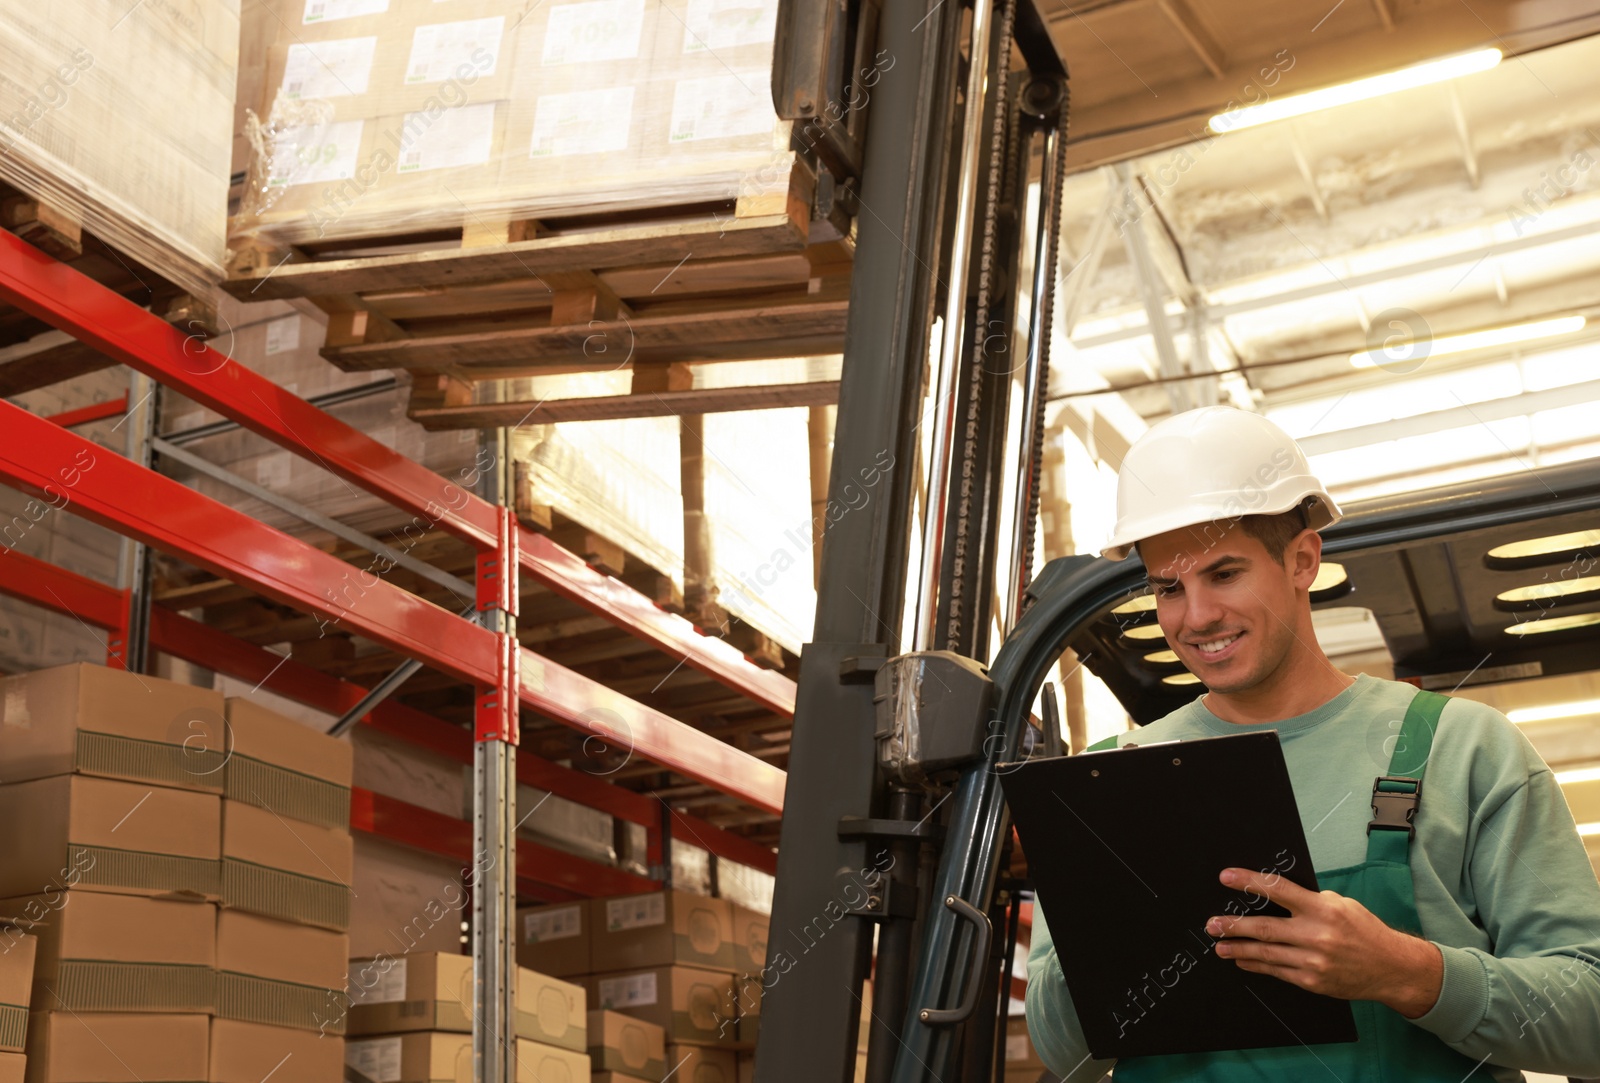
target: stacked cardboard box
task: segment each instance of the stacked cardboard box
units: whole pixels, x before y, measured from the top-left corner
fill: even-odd
[[[589,1051],[595,1083],[629,1083],[634,1080],[659,1080],[666,1077],[669,1069],[665,1041],[665,1031],[659,1026],[613,1011],[598,1010],[588,1012]]]
[[[37,946],[36,939],[10,926],[0,928],[0,1083],[22,1083],[25,1073],[26,1034]]]
[[[79,1083],[134,1074],[148,1083],[205,1079],[215,982],[214,934],[219,884],[223,750],[223,698],[210,691],[80,663],[4,679],[0,685],[0,818],[8,827],[0,842],[0,918],[37,938],[27,1042],[28,1083]]]
[[[351,960],[350,968],[347,1065],[379,1083],[425,1083],[447,1080],[469,1083],[472,1078],[471,1049],[475,982],[471,957],[459,954],[420,952]],[[583,988],[519,966],[516,977],[516,1019],[518,1079],[585,1079],[591,1072]]]
[[[241,701],[225,701],[216,692],[94,666],[73,665],[0,681],[0,815],[12,828],[0,841],[0,918],[27,929],[37,940],[28,1041],[30,1083],[84,1083],[133,1074],[147,1081],[253,1083],[289,1055],[298,1055],[295,1077],[334,1083],[340,1076],[340,1042],[350,851],[346,823],[350,766],[348,746]],[[102,1060],[123,1065],[122,1075],[107,1075]]]
[[[234,241],[284,243],[402,233],[596,207],[677,205],[734,197],[743,185],[787,183],[788,126],[778,124],[768,92],[777,3],[692,0],[681,17],[643,0],[590,0],[557,4],[512,0],[453,0],[447,11],[425,0],[268,0],[274,20],[246,20],[244,54],[266,56],[264,69],[243,82],[261,87],[260,126],[248,127],[255,159],[244,211],[235,222]]]
[[[583,982],[595,1027],[621,1016],[651,1025],[644,1035],[660,1031],[667,1071],[685,1059],[709,1081],[724,1079],[733,1083],[737,1070],[735,1051],[741,1047],[740,1016],[742,1004],[736,988],[737,976],[751,969],[752,951],[736,936],[735,907],[727,901],[677,890],[526,908],[518,916],[518,961],[561,973]],[[597,1067],[624,1080],[641,1071],[637,1065],[615,1058],[597,1063]],[[749,937],[761,928],[759,956],[764,958],[764,922],[742,915],[738,927]]]

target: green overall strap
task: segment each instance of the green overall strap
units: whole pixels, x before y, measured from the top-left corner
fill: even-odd
[[[1414,833],[1413,821],[1419,807],[1422,782],[1440,716],[1450,698],[1437,692],[1419,691],[1410,703],[1391,757],[1387,774],[1375,780],[1372,801],[1374,816],[1368,827],[1368,860],[1407,864],[1409,843]]]
[[[1120,735],[1114,735],[1087,747],[1084,751],[1098,751],[1110,749],[1117,747],[1117,743]]]

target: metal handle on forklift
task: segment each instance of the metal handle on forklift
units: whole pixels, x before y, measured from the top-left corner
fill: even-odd
[[[971,976],[961,1003],[954,1009],[922,1008],[918,1014],[919,1021],[932,1026],[946,1026],[961,1023],[973,1013],[982,983],[982,963],[988,957],[992,935],[992,926],[986,915],[956,895],[947,895],[944,901],[946,906],[975,926],[976,934],[972,957]]]

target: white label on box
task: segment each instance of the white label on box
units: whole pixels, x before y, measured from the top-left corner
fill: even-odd
[[[307,0],[302,22],[306,24],[325,22],[386,12],[389,6],[388,0]]]
[[[645,0],[591,0],[552,7],[545,36],[542,63],[547,66],[581,62],[591,62],[634,58],[638,56],[643,26]]]
[[[535,910],[526,914],[524,924],[524,941],[528,943],[538,943],[559,939],[575,937],[581,934],[581,906]]]
[[[659,894],[636,896],[607,900],[607,929],[613,931],[660,925],[665,923],[665,899]]]
[[[1021,1034],[1007,1035],[1005,1047],[1005,1057],[1007,1061],[1025,1061],[1031,1059],[1031,1051],[1027,1036]]]
[[[538,99],[529,157],[555,157],[579,154],[625,151],[629,143],[634,86],[624,86],[597,90],[543,96]]]
[[[347,1040],[345,1047],[345,1063],[376,1083],[399,1083],[401,1076],[402,1051],[401,1038],[396,1036],[369,1040]]]
[[[363,94],[367,92],[377,38],[372,36],[289,46],[284,76],[280,89],[282,96],[290,100],[321,99]]]
[[[300,329],[301,317],[297,315],[290,315],[269,321],[266,326],[266,335],[265,352],[268,356],[297,349],[300,341]]]
[[[675,88],[669,142],[674,143],[771,133],[776,123],[776,117],[768,88],[771,77],[756,70],[727,75],[679,81]]]
[[[399,1002],[406,1000],[407,972],[407,960],[403,958],[389,958],[384,959],[391,964],[378,974],[375,981],[362,999],[362,1003],[369,1004]]]
[[[757,0],[687,0],[683,53],[704,53],[718,50],[774,41],[777,10],[776,3]]]
[[[495,102],[486,102],[449,109],[431,119],[426,112],[408,114],[405,119],[398,172],[402,174],[482,164],[490,159],[494,142]]]
[[[275,142],[268,186],[273,187],[307,184],[318,184],[347,179],[352,176],[356,167],[363,131],[362,119],[334,123],[305,125],[285,132]]]
[[[487,18],[421,26],[416,28],[405,78],[407,85],[444,81],[458,76],[458,69],[476,70],[478,76],[493,76],[497,63],[505,21],[503,15]]]
[[[601,1007],[607,1010],[621,1010],[631,1007],[654,1005],[657,1001],[656,973],[648,972],[631,976],[606,979],[599,982],[598,990]]]

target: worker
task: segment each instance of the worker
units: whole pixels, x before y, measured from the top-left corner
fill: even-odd
[[[1359,1041],[1095,1061],[1090,1056],[1058,961],[1079,935],[1103,936],[1103,930],[1050,930],[1035,908],[1026,997],[1028,1028],[1044,1063],[1070,1083],[1099,1079],[1115,1064],[1115,1083],[1339,1080],[1343,1083],[1520,1081],[1524,1070],[1581,1078],[1600,1077],[1600,886],[1555,777],[1524,735],[1496,709],[1368,675],[1350,676],[1335,668],[1318,645],[1308,595],[1322,560],[1320,534],[1342,514],[1294,441],[1267,418],[1231,407],[1204,407],[1160,421],[1132,446],[1119,472],[1115,532],[1104,556],[1116,560],[1140,553],[1166,641],[1207,690],[1204,695],[1115,743],[1179,740],[1277,730],[1321,891],[1305,890],[1268,870],[1218,869],[1218,877],[1246,903],[1206,921],[1207,948],[1244,969],[1352,1003]],[[1386,784],[1412,812],[1409,824],[1383,801],[1390,827],[1374,826],[1373,794],[1380,775],[1419,780]],[[1261,898],[1283,906],[1290,916],[1266,916]]]

